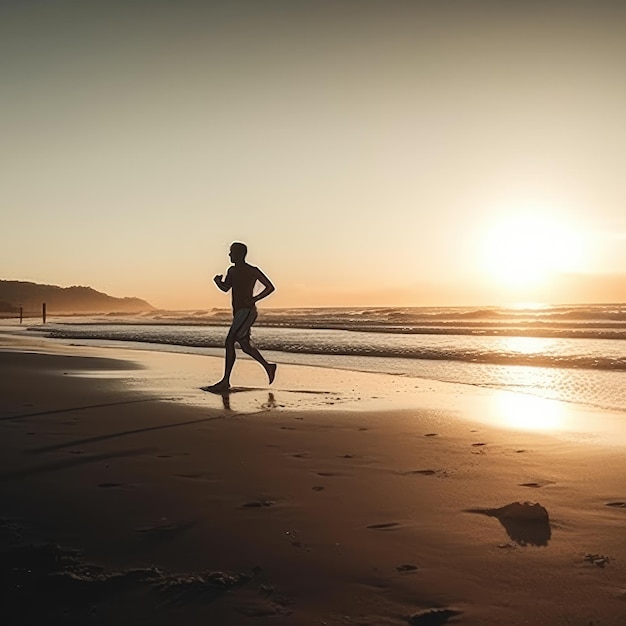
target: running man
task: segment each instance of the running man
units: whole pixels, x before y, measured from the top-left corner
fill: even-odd
[[[277,366],[266,361],[257,348],[251,344],[250,334],[251,328],[257,317],[256,303],[270,295],[276,289],[268,277],[258,268],[246,263],[247,245],[236,241],[230,248],[229,257],[233,264],[228,270],[224,279],[222,275],[216,275],[213,279],[218,288],[224,292],[232,291],[233,322],[225,341],[225,368],[223,377],[219,382],[203,389],[217,393],[227,391],[230,387],[230,378],[236,357],[235,345],[236,341],[245,353],[251,356],[262,365],[266,372],[270,383],[274,380]],[[255,296],[254,289],[258,280],[265,288]]]

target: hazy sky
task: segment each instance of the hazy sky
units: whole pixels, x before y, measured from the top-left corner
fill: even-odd
[[[228,307],[228,299],[209,282],[228,267],[228,244],[239,239],[250,247],[249,261],[265,270],[279,288],[266,305],[410,305],[495,304],[528,300],[567,301],[626,301],[626,1],[523,1],[284,1],[216,2],[105,0],[0,0],[0,278],[68,285],[84,284],[117,296],[140,296],[162,308]]]

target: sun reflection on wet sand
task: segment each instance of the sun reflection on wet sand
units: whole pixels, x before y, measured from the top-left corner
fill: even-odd
[[[494,407],[495,419],[498,425],[521,430],[548,431],[559,431],[566,430],[569,426],[565,408],[562,402],[547,399],[535,396],[517,393],[499,392],[494,395]]]
[[[550,435],[573,441],[609,445],[626,445],[626,429],[624,425],[624,413],[620,411],[610,411],[585,405],[581,405],[554,400],[514,391],[498,391],[494,390],[483,395],[482,406],[487,408],[480,413],[480,420],[499,428]]]

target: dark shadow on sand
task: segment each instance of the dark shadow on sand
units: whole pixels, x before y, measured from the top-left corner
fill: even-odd
[[[496,518],[502,524],[511,540],[522,546],[532,545],[537,546],[547,546],[551,536],[551,529],[548,512],[544,507],[537,503],[523,502],[525,503],[515,502],[499,508],[485,508],[469,509],[465,512],[477,513]]]
[[[33,417],[49,415],[77,411],[86,410],[131,404],[158,401],[158,400],[150,398],[144,398],[119,402],[90,405],[50,410],[10,416],[0,416],[0,421],[7,421]]]
[[[1,483],[51,472],[112,459],[130,457],[154,452],[156,448],[140,448],[104,454],[85,456],[53,462],[36,466],[31,468],[0,474],[0,483]]]
[[[89,444],[127,436],[165,429],[174,428],[197,424],[223,418],[221,416],[207,418],[176,423],[118,432],[99,436],[74,440],[58,444],[36,448],[26,451],[26,454],[33,455],[49,452],[81,445]]]

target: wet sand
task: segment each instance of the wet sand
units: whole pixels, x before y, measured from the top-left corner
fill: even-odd
[[[74,346],[3,337],[0,343],[0,529],[3,624],[254,624],[337,625],[520,624],[623,625],[626,611],[626,471],[622,441],[605,433],[620,433],[619,415],[561,406],[559,432],[529,432],[512,422],[497,393],[411,379],[282,365],[270,390],[255,363],[237,362],[234,381],[238,386],[226,399],[199,391],[199,387],[220,377],[220,358]],[[535,405],[528,408],[554,420],[554,409]],[[541,422],[536,414],[528,415],[528,425]]]

